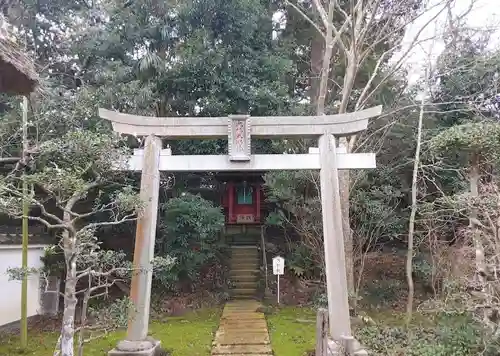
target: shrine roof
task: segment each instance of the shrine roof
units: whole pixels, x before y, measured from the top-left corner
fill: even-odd
[[[30,58],[20,49],[19,45],[14,42],[9,30],[9,26],[3,16],[0,16],[0,92],[3,92],[16,95],[17,94],[26,95],[32,92],[38,84],[39,78],[34,65]]]

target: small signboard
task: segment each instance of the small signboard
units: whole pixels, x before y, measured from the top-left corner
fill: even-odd
[[[238,214],[237,217],[237,223],[252,223],[255,221],[254,216],[253,214]]]
[[[284,266],[285,262],[284,258],[280,257],[281,256],[277,256],[273,258],[273,274],[276,275],[283,275],[284,273]]]

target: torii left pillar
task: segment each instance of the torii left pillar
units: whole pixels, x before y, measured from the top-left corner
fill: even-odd
[[[160,179],[159,163],[162,144],[160,137],[152,135],[146,138],[143,160],[143,167],[141,177],[140,197],[144,205],[144,209],[138,218],[137,223],[130,297],[133,304],[129,311],[129,321],[126,339],[119,342],[116,347],[107,354],[111,356],[153,356],[159,346],[159,342],[148,337],[148,330],[150,307],[152,277],[155,239],[157,221]]]

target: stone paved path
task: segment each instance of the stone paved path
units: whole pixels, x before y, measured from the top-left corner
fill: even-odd
[[[258,355],[262,356],[267,355],[272,355],[267,325],[264,314],[257,311],[261,304],[256,301],[250,300],[238,300],[236,301],[228,302],[224,308],[219,327],[213,342],[212,355],[237,355],[241,356],[248,355]]]

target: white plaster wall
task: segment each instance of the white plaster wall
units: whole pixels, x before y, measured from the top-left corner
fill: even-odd
[[[7,273],[7,268],[17,267],[21,268],[22,256],[21,245],[0,245],[0,325],[4,325],[21,319],[21,281],[15,280],[9,281],[9,277]],[[38,314],[40,308],[39,299],[39,276],[31,273],[28,278],[28,317]],[[28,266],[38,268],[42,267],[42,263],[39,258],[43,255],[43,249],[46,245],[30,245],[28,251]]]

